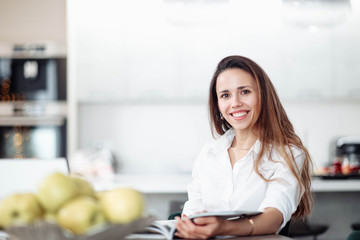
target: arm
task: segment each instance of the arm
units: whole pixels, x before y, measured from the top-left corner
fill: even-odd
[[[284,162],[277,162],[279,163],[274,163],[273,167],[276,169],[273,174],[270,178],[271,182],[269,182],[267,191],[263,200],[258,209],[259,211],[264,210],[268,208],[275,208],[282,214],[283,220],[281,225],[278,231],[280,231],[286,224],[290,220],[292,215],[296,210],[300,201],[303,192],[300,192],[300,186],[295,177]],[[294,162],[297,166],[300,171],[301,171],[305,157],[304,152],[296,150],[294,153]],[[278,160],[282,160],[280,158]]]
[[[262,214],[252,217],[253,223],[255,224],[251,224],[249,218],[243,218],[236,220],[226,220],[222,218],[214,217],[210,217],[196,218],[193,223],[189,218],[185,217],[181,219],[177,217],[176,219],[177,221],[176,226],[178,231],[176,234],[176,236],[184,238],[199,238],[204,239],[209,238],[213,236],[220,235],[226,236],[227,235],[239,236],[256,235],[271,234],[275,234],[279,228],[283,220],[281,212],[275,208],[266,208]]]
[[[206,144],[201,151],[194,164],[192,172],[192,182],[188,185],[187,189],[188,195],[188,201],[186,201],[183,209],[182,216],[188,215],[188,216],[204,210],[201,191],[201,184],[200,175],[199,177],[201,170],[201,163],[202,159],[206,157],[207,149],[207,144]]]

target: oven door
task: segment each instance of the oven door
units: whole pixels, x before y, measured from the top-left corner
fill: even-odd
[[[66,120],[64,117],[52,116],[45,117],[23,116],[0,117],[0,158],[30,158],[51,159],[55,158],[66,157]]]

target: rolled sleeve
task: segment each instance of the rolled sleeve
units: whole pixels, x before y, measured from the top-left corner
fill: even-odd
[[[300,186],[295,177],[287,166],[280,162],[279,162],[273,164],[278,165],[276,169],[270,179],[271,181],[268,186],[265,197],[259,207],[259,210],[262,211],[270,207],[278,209],[282,213],[283,217],[283,221],[281,226],[279,230],[281,230],[291,218],[292,215],[296,210],[301,198],[303,192],[300,192]],[[303,161],[304,163],[305,156],[303,152],[299,152],[295,157],[295,161],[297,165],[298,169],[302,169]]]

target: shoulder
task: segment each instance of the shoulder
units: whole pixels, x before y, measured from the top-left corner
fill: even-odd
[[[294,158],[296,158],[302,155],[305,155],[305,152],[299,147],[292,144],[286,147],[286,153],[288,154]]]
[[[296,146],[293,145],[289,146],[289,152],[293,154],[291,155],[294,162],[298,167],[300,169],[301,169],[303,165],[305,160],[306,160],[306,155],[303,149],[300,148]]]
[[[305,153],[303,149],[297,146],[293,145],[289,145],[285,147],[285,152],[282,151],[278,148],[273,147],[271,153],[271,158],[276,161],[278,161],[286,165],[290,163],[286,161],[285,157],[287,156],[289,161],[296,165],[300,170],[302,167],[306,157]]]
[[[198,157],[198,159],[210,158],[215,157],[219,154],[228,149],[232,142],[235,135],[234,131],[233,129],[229,129],[226,133],[216,138],[209,140],[202,148]]]
[[[209,154],[215,154],[215,155],[222,151],[227,150],[231,144],[234,138],[235,134],[235,132],[233,128],[230,129],[222,135],[215,139],[210,140],[210,141],[205,144],[205,148],[206,148]]]

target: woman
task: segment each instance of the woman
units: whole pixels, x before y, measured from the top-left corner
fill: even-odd
[[[208,143],[202,150],[194,165],[193,172],[193,180],[188,189],[189,200],[185,204],[181,218],[177,217],[177,236],[184,238],[207,238],[218,235],[232,235],[236,236],[274,234],[279,232],[292,217],[304,217],[310,213],[312,200],[310,190],[310,175],[311,159],[308,152],[295,132],[280,102],[275,89],[267,75],[259,65],[247,58],[240,56],[230,56],[223,59],[218,65],[210,84],[209,101],[210,120],[213,136],[217,133],[221,137]],[[196,218],[192,222],[187,216],[203,211],[225,211],[227,210],[242,210],[263,211],[259,215],[230,221],[215,217]]]

